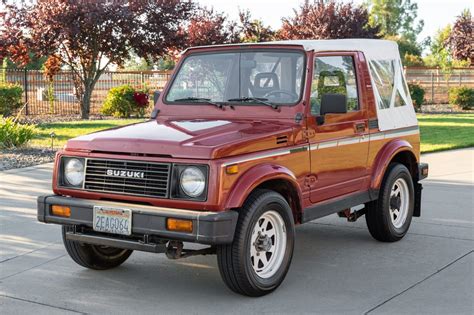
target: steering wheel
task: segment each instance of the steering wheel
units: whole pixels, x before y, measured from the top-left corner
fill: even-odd
[[[263,97],[268,97],[275,94],[285,94],[290,96],[295,99],[298,99],[298,94],[289,91],[278,89],[280,90],[273,90],[265,94]]]

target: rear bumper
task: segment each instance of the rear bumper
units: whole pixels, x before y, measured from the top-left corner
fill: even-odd
[[[418,166],[418,180],[422,180],[428,177],[429,169],[429,165],[426,163],[419,163]]]
[[[422,191],[423,187],[421,183],[418,182],[428,177],[429,169],[429,167],[427,163],[419,163],[418,166],[418,178],[414,181],[415,199],[413,216],[416,217],[420,217],[421,215],[421,207]]]
[[[90,200],[52,195],[38,197],[37,206],[37,218],[41,222],[82,227],[92,229],[93,223],[93,207],[98,206],[124,208],[132,210],[132,235],[137,236],[152,236],[168,240],[174,240],[192,242],[211,245],[232,243],[238,216],[237,211],[211,212],[137,205],[126,203]],[[166,218],[188,219],[193,221],[193,229],[192,233],[170,231],[166,229]],[[52,205],[70,206],[71,214],[69,218],[52,215],[51,210]],[[96,239],[90,241],[100,244],[100,237],[114,238],[108,234],[98,235],[95,232]]]

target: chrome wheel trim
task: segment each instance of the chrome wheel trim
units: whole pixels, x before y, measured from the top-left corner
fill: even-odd
[[[250,240],[250,262],[255,273],[260,277],[266,279],[271,277],[277,272],[281,265],[285,255],[287,239],[285,223],[281,215],[277,212],[273,210],[269,210],[261,215],[254,225]]]
[[[407,182],[402,178],[398,178],[393,185],[390,193],[389,208],[389,212],[390,218],[392,223],[395,228],[401,228],[406,221],[408,214],[409,205],[410,199],[410,194]]]

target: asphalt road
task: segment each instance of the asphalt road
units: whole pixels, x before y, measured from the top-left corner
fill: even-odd
[[[296,247],[292,265],[285,281],[276,292],[261,298],[248,298],[234,294],[226,288],[219,276],[215,256],[203,256],[171,261],[160,255],[135,252],[125,264],[113,270],[97,272],[85,269],[75,264],[65,252],[60,237],[60,227],[53,225],[46,225],[36,221],[36,195],[50,193],[51,164],[0,173],[0,314],[111,313],[119,314],[140,313],[184,313],[188,314],[245,313],[404,314],[474,314],[474,176],[473,172],[474,152],[473,148],[426,155],[421,160],[430,163],[430,178],[424,181],[422,218],[415,218],[407,236],[399,242],[390,244],[380,243],[372,239],[366,228],[364,218],[352,224],[332,215],[297,228]]]

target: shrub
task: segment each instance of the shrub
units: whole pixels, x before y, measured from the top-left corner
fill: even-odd
[[[422,105],[424,101],[425,91],[421,86],[415,83],[408,83],[409,90],[411,98],[415,107],[416,112],[417,111],[421,111],[421,105]]]
[[[457,87],[455,88],[451,88],[449,91],[449,103],[453,105],[457,105],[461,107],[462,109],[466,110],[473,109],[474,107],[474,89],[466,87]]]
[[[0,115],[0,148],[4,149],[7,148],[11,148],[21,146],[25,144],[33,138],[37,131],[34,125],[26,124],[21,124],[17,122],[12,118],[5,118]]]
[[[21,86],[15,84],[5,83],[0,83],[0,115],[7,116],[11,115],[14,111],[21,107],[22,103],[22,94],[23,90]]]
[[[128,85],[122,85],[111,89],[108,94],[101,111],[105,115],[111,115],[120,118],[128,118],[134,115],[134,116],[143,117],[149,104],[148,97],[148,90],[136,90],[132,87]]]

